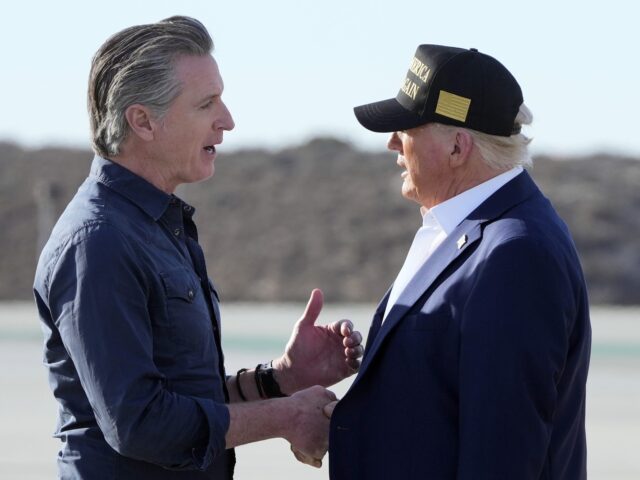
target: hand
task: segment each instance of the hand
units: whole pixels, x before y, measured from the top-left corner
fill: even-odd
[[[291,449],[295,457],[299,462],[303,463],[319,468],[322,466],[322,459],[314,458],[310,456],[303,453],[295,448],[291,444]],[[338,401],[332,401],[323,407],[323,413],[329,420]]]
[[[330,386],[356,372],[360,364],[360,358],[363,354],[362,337],[359,331],[353,331],[353,323],[349,320],[342,320],[326,325],[315,325],[323,304],[322,290],[314,289],[311,294],[309,301],[302,316],[295,325],[283,356],[273,361],[273,365],[276,372],[276,379],[284,393],[290,393],[314,385]]]
[[[321,468],[322,464],[322,459],[317,459],[307,455],[301,452],[295,448],[292,444],[290,447],[292,452],[293,452],[294,456],[299,462],[312,466],[316,468]]]
[[[329,403],[323,407],[323,412],[325,416],[329,419],[331,419],[334,409],[338,402],[337,403],[337,400]]]
[[[308,389],[300,391],[288,398],[293,404],[292,408],[293,416],[291,423],[291,431],[284,437],[291,442],[291,449],[298,461],[318,468],[322,467],[322,460],[328,449],[329,422],[330,416],[326,416],[326,408],[337,403],[335,395],[330,391],[319,386],[315,386]]]

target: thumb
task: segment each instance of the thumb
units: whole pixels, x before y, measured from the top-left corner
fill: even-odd
[[[332,415],[334,409],[338,402],[336,401],[332,401],[323,407],[323,412],[326,417],[330,419]]]
[[[323,292],[319,289],[314,289],[311,293],[310,297],[303,314],[298,323],[302,326],[313,326],[315,323],[319,315],[323,305]]]

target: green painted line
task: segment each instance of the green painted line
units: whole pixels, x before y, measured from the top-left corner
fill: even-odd
[[[283,338],[264,336],[224,335],[223,331],[223,337],[222,341],[224,349],[242,350],[251,351],[265,351],[282,350],[286,346],[287,338]],[[592,356],[599,358],[629,358],[640,357],[640,344],[636,343],[597,343],[592,345]],[[0,343],[20,342],[43,342],[44,338],[41,332],[29,330],[5,330],[0,332]]]
[[[640,357],[640,344],[610,343],[608,344],[602,343],[592,345],[592,356],[601,357]]]
[[[223,349],[246,350],[250,351],[263,350],[283,350],[287,342],[287,338],[263,337],[235,336],[225,336],[223,331],[222,340]]]
[[[229,335],[225,336],[223,331],[223,337],[222,341],[224,349],[249,350],[271,350],[276,349],[283,350],[289,338],[266,337]],[[42,333],[37,331],[11,330],[0,331],[0,343],[23,342],[43,342],[44,338]]]
[[[5,331],[0,331],[0,342],[22,342],[43,341],[44,339],[42,332],[32,331],[17,331],[7,330]]]

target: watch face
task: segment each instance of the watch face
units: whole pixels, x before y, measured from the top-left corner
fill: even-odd
[[[263,392],[266,398],[274,398],[287,396],[280,391],[280,387],[274,377],[274,369],[271,367],[272,363],[271,362],[261,365],[257,368],[256,373],[259,385],[259,389]]]

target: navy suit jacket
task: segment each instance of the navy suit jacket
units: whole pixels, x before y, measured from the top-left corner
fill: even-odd
[[[568,230],[525,171],[498,190],[465,219],[432,254],[380,325],[389,293],[382,300],[373,319],[361,368],[351,387],[333,411],[330,435],[330,477],[335,480],[414,479],[503,480],[554,479],[571,480],[586,479],[585,389],[590,353],[591,334],[586,287],[578,258]]]

